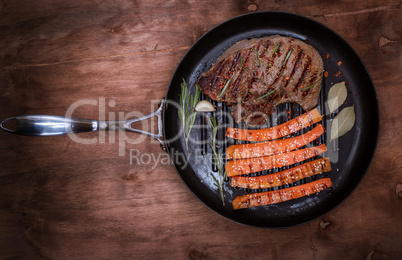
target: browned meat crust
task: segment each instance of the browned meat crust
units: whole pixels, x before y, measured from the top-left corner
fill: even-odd
[[[310,110],[317,105],[321,86],[323,71],[323,62],[318,52],[311,46],[302,41],[293,38],[276,35],[257,39],[243,40],[237,43],[225,52],[209,70],[202,75],[197,82],[202,91],[213,100],[225,102],[232,107],[232,115],[237,123],[244,121],[251,126],[264,124],[278,104],[291,101],[299,104],[306,111]]]

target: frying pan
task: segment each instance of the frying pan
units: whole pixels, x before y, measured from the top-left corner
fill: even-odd
[[[124,130],[147,134],[159,140],[170,156],[178,174],[191,191],[208,207],[220,215],[235,222],[256,227],[281,228],[294,226],[306,223],[322,216],[336,207],[350,195],[362,179],[369,166],[375,151],[379,129],[379,114],[377,98],[374,86],[366,67],[351,46],[331,29],[311,19],[294,14],[279,12],[257,12],[236,17],[217,26],[200,38],[185,55],[173,75],[165,98],[157,111],[136,121],[155,116],[159,119],[159,133],[155,134],[131,128],[132,120],[121,122],[109,122],[36,115],[7,118],[0,124],[3,129],[14,133],[40,135],[44,133],[43,123],[58,122],[59,128],[53,134],[72,132],[100,130]],[[330,141],[329,131],[314,144],[327,143],[328,150],[322,157],[330,157],[333,171],[327,173],[310,177],[280,188],[303,184],[322,177],[330,177],[334,187],[313,195],[273,205],[233,211],[231,203],[236,196],[247,194],[252,191],[230,187],[228,179],[224,182],[225,205],[224,206],[210,174],[217,174],[217,169],[211,162],[211,148],[206,144],[212,134],[205,122],[210,117],[215,117],[219,123],[218,137],[219,143],[217,149],[223,154],[227,146],[242,142],[225,138],[225,130],[227,126],[248,127],[244,125],[236,125],[229,114],[230,108],[224,104],[211,101],[217,108],[217,112],[198,114],[189,144],[191,153],[187,154],[184,140],[181,134],[181,125],[178,115],[178,109],[181,81],[185,78],[190,88],[190,92],[194,92],[196,79],[211,66],[224,51],[241,39],[262,37],[276,34],[297,38],[305,41],[317,49],[323,56],[325,70],[329,72],[328,78],[324,78],[318,108],[325,115],[322,122],[328,131],[336,112],[330,115],[325,103],[331,85],[341,81],[347,81],[348,96],[345,104],[340,109],[354,104],[356,119],[353,129],[340,138]],[[289,120],[282,111],[291,111],[292,118],[304,112],[297,104],[281,104],[272,116],[265,127],[282,123]],[[12,119],[17,121],[17,129],[12,130],[5,127],[4,123]],[[339,70],[342,75],[333,76]],[[279,188],[259,190],[259,191],[274,190]],[[301,134],[309,128],[294,134]],[[202,94],[200,99],[208,99]],[[273,171],[268,171],[261,174],[268,174]]]

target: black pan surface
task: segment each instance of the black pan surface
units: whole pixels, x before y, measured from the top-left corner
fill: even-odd
[[[229,181],[225,181],[225,206],[223,206],[218,192],[209,173],[217,174],[211,162],[211,151],[208,145],[196,143],[210,138],[210,131],[206,127],[205,120],[210,116],[216,116],[222,128],[218,133],[218,138],[222,141],[218,148],[223,153],[227,146],[238,142],[224,138],[225,126],[244,127],[233,124],[230,118],[223,113],[231,110],[223,104],[213,102],[217,107],[217,113],[198,114],[196,124],[202,126],[192,131],[190,145],[190,159],[186,155],[183,137],[176,138],[182,129],[177,114],[177,107],[171,104],[166,104],[164,119],[164,136],[168,151],[179,175],[191,191],[208,207],[222,216],[238,223],[257,227],[276,228],[289,227],[309,222],[331,211],[350,195],[362,179],[369,166],[376,147],[379,129],[379,114],[377,98],[373,83],[365,66],[350,45],[331,29],[313,20],[295,14],[276,12],[257,12],[236,17],[217,26],[200,38],[189,50],[179,65],[173,76],[167,93],[166,100],[179,103],[180,85],[183,77],[194,92],[196,79],[211,66],[224,51],[239,40],[247,38],[256,38],[276,34],[297,38],[305,41],[315,47],[323,57],[325,69],[330,75],[323,80],[322,92],[318,107],[324,116],[323,123],[328,132],[318,141],[327,145],[328,151],[318,157],[330,157],[333,171],[319,176],[308,178],[292,185],[297,185],[324,177],[330,177],[334,186],[315,195],[273,205],[234,211],[231,203],[236,196],[246,194],[251,191],[230,187]],[[332,117],[325,105],[325,100],[332,84],[347,80],[348,97],[346,103],[335,114],[345,107],[355,105],[356,121],[352,131],[330,143],[330,126]],[[298,105],[285,104],[278,107],[277,112],[266,126],[272,126],[290,120],[280,111],[292,110],[292,118],[304,113]],[[334,76],[339,70],[342,76]],[[290,187],[286,185],[278,188]],[[340,60],[342,65],[337,65]]]

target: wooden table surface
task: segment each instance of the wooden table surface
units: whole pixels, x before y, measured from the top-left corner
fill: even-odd
[[[158,144],[147,137],[139,144],[120,145],[118,136],[104,141],[97,132],[81,134],[81,138],[98,138],[94,144],[79,144],[67,136],[29,137],[0,132],[0,259],[64,258],[95,259],[138,258],[142,259],[179,258],[235,259],[240,258],[284,259],[400,259],[402,252],[402,116],[401,108],[402,88],[402,13],[400,0],[315,1],[311,0],[291,1],[168,1],[34,0],[1,0],[0,8],[0,119],[21,114],[48,114],[63,115],[78,101],[93,102],[77,107],[72,116],[98,119],[100,110],[106,110],[106,118],[121,111],[137,111],[146,115],[156,109],[151,100],[158,100],[164,96],[174,70],[190,46],[208,30],[228,19],[246,13],[248,4],[255,2],[259,11],[285,11],[306,16],[326,25],[342,36],[357,52],[369,70],[377,91],[380,109],[380,132],[377,149],[371,165],[361,184],[345,202],[328,214],[308,224],[281,230],[260,229],[241,225],[223,218],[206,207],[187,188],[165,158]],[[161,159],[158,163],[130,163],[129,152],[131,148]]]

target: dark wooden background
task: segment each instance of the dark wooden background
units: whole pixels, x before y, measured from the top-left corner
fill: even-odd
[[[226,220],[203,205],[184,185],[172,166],[165,163],[142,165],[130,164],[128,150],[134,149],[157,156],[163,153],[158,145],[149,138],[137,145],[125,145],[125,156],[119,156],[119,145],[118,141],[83,145],[72,141],[68,136],[42,137],[26,137],[0,132],[0,259],[65,258],[93,259],[138,258],[156,259],[161,258],[209,258],[224,259],[251,258],[276,259],[400,259],[402,255],[402,116],[401,108],[402,88],[402,19],[401,0],[379,0],[331,1],[306,0],[296,1],[277,0],[272,1],[256,1],[259,11],[286,11],[310,17],[330,27],[348,41],[365,63],[374,81],[380,106],[381,126],[377,151],[367,174],[355,192],[340,206],[320,219],[298,227],[279,230],[264,230],[245,226]],[[150,100],[158,100],[165,95],[172,74],[188,48],[209,29],[228,19],[247,12],[248,1],[157,1],[49,0],[1,0],[0,5],[0,119],[19,114],[49,114],[64,115],[69,106],[78,100],[91,99],[101,103],[104,97],[107,112],[138,111],[145,114],[153,111]],[[98,119],[98,106],[84,105],[75,110],[74,116]],[[79,136],[86,138],[98,137],[99,133],[87,133]],[[110,100],[114,100],[115,107],[108,106]]]

